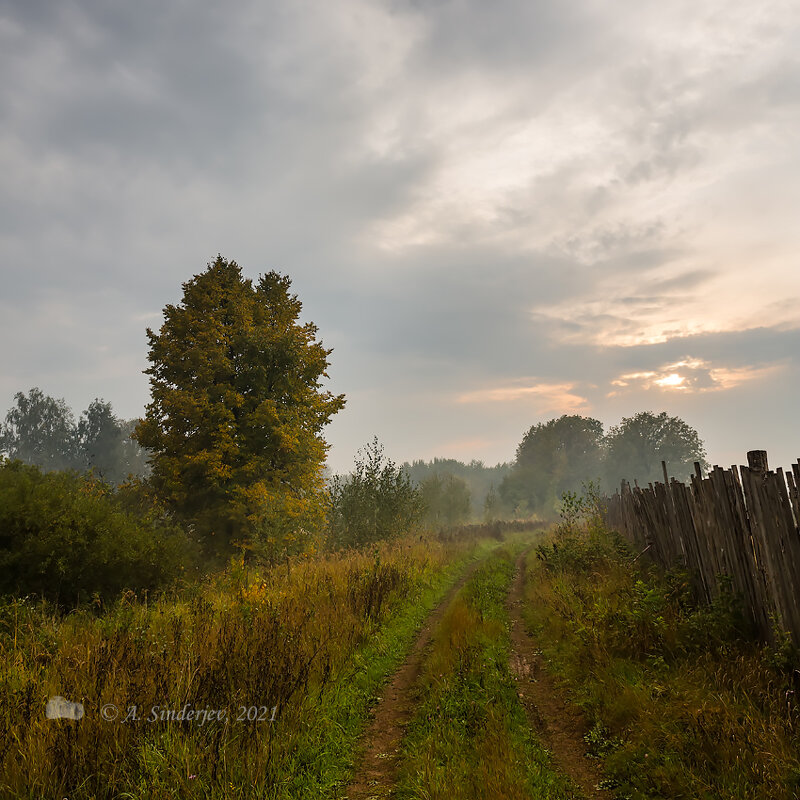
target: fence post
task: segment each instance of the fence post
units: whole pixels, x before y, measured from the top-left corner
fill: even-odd
[[[769,471],[768,466],[768,456],[767,451],[761,450],[755,450],[747,452],[748,466],[751,471],[757,472],[763,475]]]

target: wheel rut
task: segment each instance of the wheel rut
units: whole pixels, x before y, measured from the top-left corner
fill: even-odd
[[[522,609],[524,601],[526,551],[518,557],[514,579],[508,597],[507,606],[511,623],[511,652],[510,665],[517,680],[519,697],[525,709],[530,724],[552,755],[555,765],[570,778],[588,800],[610,800],[611,794],[596,787],[603,777],[599,766],[587,757],[584,737],[587,732],[587,725],[581,712],[566,701],[546,667],[541,652],[527,630],[522,617]]]
[[[427,618],[414,643],[408,656],[383,689],[377,705],[372,709],[371,720],[362,740],[362,749],[353,778],[342,798],[348,800],[377,800],[391,797],[395,785],[400,757],[400,744],[406,728],[411,719],[415,704],[413,691],[421,672],[426,650],[432,639],[433,633],[456,594],[464,585],[483,560],[479,560],[469,566]]]

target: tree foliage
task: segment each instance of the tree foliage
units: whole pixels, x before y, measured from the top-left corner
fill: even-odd
[[[71,410],[64,400],[44,395],[40,389],[34,387],[26,395],[20,392],[15,395],[15,406],[8,411],[4,424],[0,425],[0,451],[10,459],[38,466],[44,471],[75,470],[79,472],[93,471],[96,476],[110,483],[119,484],[131,476],[141,476],[147,473],[146,453],[130,438],[134,423],[121,420],[113,414],[111,404],[96,398],[83,413],[77,423]]]
[[[10,409],[0,430],[0,450],[10,459],[38,465],[46,471],[73,469],[77,468],[77,432],[73,413],[64,400],[46,396],[40,389],[33,387],[26,396],[21,391],[15,394],[15,406]]]
[[[544,509],[551,512],[564,492],[578,490],[583,481],[599,476],[603,457],[603,426],[599,420],[577,415],[564,415],[559,418],[532,426],[526,433],[517,449],[515,461],[511,472],[500,485],[499,494],[507,506],[522,514]]]
[[[32,593],[68,605],[81,599],[89,600],[95,593],[108,600],[127,587],[135,590],[156,588],[191,569],[194,562],[194,549],[184,532],[160,518],[149,509],[141,514],[127,510],[109,485],[93,478],[68,472],[43,472],[36,467],[0,459],[0,594],[17,595]]]
[[[118,465],[124,461],[121,422],[114,417],[110,403],[95,399],[82,415],[77,425],[78,455],[80,461],[88,465],[93,464],[103,479],[116,482],[116,472]]]
[[[329,491],[329,534],[331,545],[341,547],[356,547],[383,539],[388,539],[417,528],[425,509],[419,490],[414,487],[406,472],[384,456],[383,448],[376,437],[356,455],[354,471],[347,477],[334,476]]]
[[[479,460],[473,460],[468,463],[449,458],[435,458],[430,461],[416,460],[402,465],[414,484],[420,487],[432,476],[438,476],[442,479],[446,479],[450,476],[465,483],[470,496],[471,509],[476,512],[485,506],[486,499],[494,487],[498,486],[510,470],[511,465],[503,463],[489,467]]]
[[[697,432],[680,418],[661,413],[642,412],[623,420],[604,436],[602,423],[595,419],[574,415],[568,415],[532,426],[526,433],[517,449],[516,458],[509,473],[500,485],[498,493],[507,512],[524,516],[531,513],[551,514],[557,508],[562,495],[579,492],[583,484],[603,478],[603,491],[610,491],[624,478],[644,483],[662,478],[661,460],[666,461],[670,475],[683,478],[691,472],[695,461],[706,467],[704,446]]]
[[[146,452],[130,438],[136,423],[123,421],[113,414],[111,403],[96,398],[83,413],[77,425],[77,450],[78,463],[80,471],[91,470],[99,477],[112,484],[120,484],[132,476],[142,476],[147,474]]]
[[[706,451],[697,431],[680,418],[671,416],[666,413],[641,412],[631,417],[623,418],[620,424],[609,431],[606,441],[606,476],[609,487],[615,487],[623,477],[631,482],[635,479],[644,484],[656,480],[663,480],[661,461],[666,462],[670,475],[682,479],[691,474],[695,461],[707,470]]]
[[[483,507],[483,515],[482,519],[484,523],[489,523],[500,519],[503,515],[503,504],[499,495],[492,484],[484,500]]]
[[[212,552],[224,554],[235,544],[274,555],[285,550],[297,550],[324,518],[323,465],[327,446],[320,432],[344,403],[344,397],[321,391],[330,352],[316,341],[317,326],[297,322],[303,305],[290,291],[291,279],[271,271],[255,283],[242,277],[240,266],[219,256],[206,270],[183,285],[183,302],[164,308],[164,322],[157,334],[148,328],[151,396],[145,416],[133,434],[139,443],[150,450],[153,488],[169,507],[195,526]]]
[[[435,473],[425,479],[419,487],[420,495],[425,508],[425,523],[435,529],[450,527],[466,522],[471,517],[471,501],[469,488],[462,478],[449,474],[442,476]]]

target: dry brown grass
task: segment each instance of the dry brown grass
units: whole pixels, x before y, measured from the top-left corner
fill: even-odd
[[[365,710],[369,690],[359,685],[368,669],[357,655],[400,609],[410,609],[466,550],[460,545],[415,541],[384,545],[366,552],[298,559],[266,573],[238,567],[182,596],[147,600],[129,595],[100,615],[87,609],[62,616],[49,606],[18,600],[0,607],[0,796],[40,798],[181,797],[251,797],[260,787],[273,786],[272,796],[312,796],[327,757],[342,762],[343,752],[325,753],[332,735],[314,728],[320,716],[338,718],[338,724],[355,725]],[[240,706],[277,707],[275,722],[179,723],[146,721],[152,706],[180,709],[185,703],[197,708],[226,709],[235,716]],[[85,704],[86,715],[80,722],[45,719],[47,698],[57,695]],[[337,699],[357,690],[363,707],[338,711]],[[121,710],[117,722],[103,721],[99,710],[109,703]],[[136,705],[140,719],[119,721]]]

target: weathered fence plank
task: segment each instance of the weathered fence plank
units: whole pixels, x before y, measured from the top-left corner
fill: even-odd
[[[786,473],[781,469],[769,471],[767,451],[750,451],[748,455],[748,466],[726,470],[716,466],[704,479],[698,463],[688,485],[668,477],[667,465],[662,462],[665,483],[656,482],[645,489],[623,481],[619,491],[607,500],[606,518],[609,525],[618,530],[640,550],[647,548],[650,558],[666,567],[681,565],[689,571],[694,589],[702,601],[711,602],[720,592],[720,576],[727,575],[734,590],[741,595],[747,615],[758,633],[765,639],[772,638],[776,627],[791,634],[795,642],[800,644],[800,459]]]

